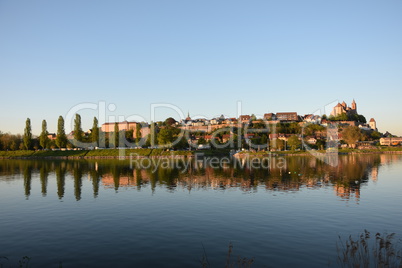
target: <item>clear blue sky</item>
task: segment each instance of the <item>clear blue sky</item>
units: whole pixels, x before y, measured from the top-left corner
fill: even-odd
[[[301,114],[310,113],[336,100],[350,102],[355,99],[358,105],[358,111],[369,119],[374,116],[380,130],[402,135],[402,1],[298,1],[187,1],[75,1],[26,1],[0,0],[0,132],[23,133],[27,116],[32,120],[33,134],[40,134],[41,120],[46,119],[49,131],[55,132],[59,114],[65,117],[72,107],[85,102],[115,104],[117,109],[107,115],[128,117],[132,115],[139,115],[149,120],[151,103],[169,103],[177,106],[186,114],[210,117],[222,114],[236,116],[237,100],[242,102],[242,113],[262,115],[267,112],[295,111]],[[94,111],[84,109],[81,113],[84,130],[91,128]],[[156,117],[161,120],[169,116],[179,117],[172,109],[157,109]]]

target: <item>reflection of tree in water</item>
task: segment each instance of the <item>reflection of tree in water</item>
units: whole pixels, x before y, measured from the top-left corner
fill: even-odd
[[[210,188],[223,190],[234,187],[239,188],[244,191],[255,191],[263,185],[266,190],[281,191],[296,191],[303,187],[312,189],[331,186],[342,196],[348,197],[347,193],[355,193],[359,194],[360,185],[368,181],[369,175],[373,167],[378,167],[380,163],[377,155],[369,156],[353,156],[340,157],[338,167],[332,167],[312,157],[287,157],[285,166],[278,167],[274,164],[269,165],[265,163],[262,168],[255,168],[245,165],[233,165],[225,167],[213,168],[205,164],[199,165],[192,165],[191,170],[183,173],[181,169],[176,167],[166,168],[158,168],[155,173],[151,171],[156,167],[147,168],[144,173],[138,169],[132,172],[138,178],[140,173],[144,175],[136,186],[149,183],[154,190],[157,184],[165,185],[167,189],[173,191],[176,187],[181,186],[190,190],[200,188]]]
[[[137,184],[137,189],[140,191],[141,190],[141,186],[143,182],[142,181],[142,177],[141,170],[139,169],[135,169],[134,174],[135,180],[136,186]]]
[[[342,198],[348,199],[354,195],[357,200],[360,198],[360,186],[362,183],[366,183],[369,179],[368,175],[369,171],[367,162],[355,159],[357,157],[352,155],[348,157],[347,161],[340,161],[336,171],[334,175],[333,184],[334,182],[334,189],[337,195]]]
[[[120,184],[120,180],[121,172],[119,168],[117,167],[119,166],[114,165],[111,167],[111,171],[110,171],[112,174],[114,184],[114,188],[116,192],[118,191]]]
[[[101,178],[100,172],[99,172],[97,163],[94,164],[90,163],[89,164],[89,175],[92,181],[94,198],[98,197],[99,192],[100,176]]]
[[[74,186],[74,194],[77,201],[79,201],[81,198],[82,177],[82,171],[81,167],[80,162],[76,162],[75,161],[73,170]]]
[[[173,191],[176,189],[178,182],[177,180],[180,176],[178,168],[174,168],[173,169],[171,165],[167,165],[164,167],[158,168],[157,171],[157,176],[159,183],[160,183],[167,186],[166,187],[169,191]]]
[[[48,176],[49,176],[50,164],[49,162],[44,162],[40,168],[39,172],[41,184],[41,188],[42,196],[46,196],[47,194]]]
[[[402,160],[401,156],[395,155],[349,155],[339,157],[338,165],[334,167],[328,165],[313,157],[285,157],[286,165],[277,165],[276,160],[265,160],[259,163],[257,159],[254,164],[261,167],[257,168],[233,162],[219,167],[212,167],[204,162],[197,163],[191,162],[190,168],[186,169],[184,164],[176,165],[175,160],[170,160],[158,168],[151,164],[148,168],[139,168],[131,169],[129,161],[109,160],[86,160],[28,161],[20,160],[0,161],[0,174],[5,175],[2,180],[19,178],[18,174],[23,174],[25,194],[28,198],[31,193],[32,173],[37,172],[40,179],[42,196],[47,194],[48,181],[52,176],[50,172],[54,172],[57,185],[57,192],[59,199],[63,199],[65,192],[65,176],[68,171],[74,179],[74,192],[76,200],[81,200],[82,177],[86,175],[91,179],[94,197],[98,196],[100,187],[111,188],[118,192],[122,187],[140,190],[145,186],[149,186],[154,192],[158,185],[171,191],[181,188],[190,191],[204,189],[226,190],[231,188],[235,188],[245,192],[253,192],[263,189],[270,191],[297,191],[303,188],[316,189],[324,187],[333,188],[337,195],[345,200],[354,197],[359,200],[361,185],[367,183],[370,177],[373,181],[377,180],[380,166]]]
[[[24,185],[25,195],[27,199],[30,195],[31,188],[32,176],[32,166],[30,165],[25,165],[24,168],[23,172],[24,178]]]
[[[66,170],[65,163],[63,162],[59,163],[58,163],[55,168],[55,172],[57,185],[57,194],[59,198],[60,199],[62,199],[64,197],[65,189],[65,178]]]

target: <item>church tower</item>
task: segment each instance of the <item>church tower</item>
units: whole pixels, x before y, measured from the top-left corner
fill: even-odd
[[[353,101],[351,105],[352,110],[354,110],[357,114],[357,105],[354,99],[353,100]]]
[[[376,122],[374,118],[371,118],[369,122],[369,124],[370,128],[376,131],[377,131]]]
[[[186,121],[190,121],[191,119],[189,112],[188,113],[186,120],[185,118]]]
[[[341,104],[344,109],[347,109],[347,103],[346,105],[345,101],[343,101],[342,104]]]

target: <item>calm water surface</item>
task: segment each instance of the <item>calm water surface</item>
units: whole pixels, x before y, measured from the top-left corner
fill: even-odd
[[[374,232],[394,232],[402,235],[402,157],[397,155],[341,156],[338,167],[331,167],[311,157],[286,157],[286,166],[251,168],[230,164],[221,168],[213,168],[207,165],[193,165],[187,170],[184,166],[156,168],[151,163],[149,168],[130,167],[130,161],[106,160],[62,160],[56,161],[0,160],[0,256],[7,256],[10,261],[0,260],[4,267],[15,267],[23,256],[31,256],[30,267],[58,267],[61,260],[63,267],[202,267],[200,260],[206,256],[211,267],[224,267],[229,242],[234,245],[232,255],[256,259],[252,267],[336,267],[336,242],[339,236],[356,235],[365,229]]]

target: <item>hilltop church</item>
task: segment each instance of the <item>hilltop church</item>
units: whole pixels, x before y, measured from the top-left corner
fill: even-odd
[[[357,105],[354,99],[353,101],[350,108],[343,100],[342,104],[340,103],[339,103],[334,107],[332,113],[331,111],[331,116],[333,116],[335,117],[339,115],[346,114],[348,115],[357,114]]]

